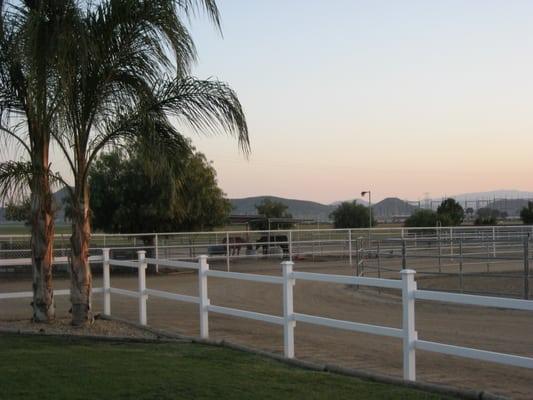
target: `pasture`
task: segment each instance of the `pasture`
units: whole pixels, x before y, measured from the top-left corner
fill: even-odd
[[[531,357],[533,353],[533,319],[530,312],[473,307],[423,301],[417,301],[416,328],[421,339]],[[402,376],[402,343],[396,339],[336,330],[298,322],[295,331],[295,356],[304,360],[319,361],[396,376]],[[296,312],[352,321],[401,328],[401,297],[390,291],[358,288],[344,285],[301,281],[294,287],[294,307]],[[528,399],[533,388],[533,371],[525,369],[417,351],[417,376],[422,381],[444,384],[465,388],[483,389],[521,399]],[[209,278],[208,289],[211,302],[217,305],[276,315],[282,315],[282,293],[279,287],[269,284]],[[283,333],[281,328],[260,322],[213,314],[210,318],[210,338],[225,339],[257,348],[277,352],[283,352]],[[199,332],[198,307],[193,304],[177,303],[162,299],[148,298],[148,324],[156,328],[197,336]],[[198,294],[198,280],[195,274],[179,272],[147,276],[147,287],[193,296]],[[302,260],[295,263],[295,270],[346,275],[354,275],[354,267],[342,260],[318,261]],[[232,264],[232,271],[274,275],[280,275],[279,260],[268,259],[235,259]],[[30,313],[29,300],[3,300],[0,310],[0,321],[27,318]],[[138,321],[137,300],[112,294],[112,315],[134,321]],[[0,280],[0,293],[29,290],[30,280],[21,275]],[[116,271],[111,277],[113,287],[137,290],[137,274]],[[56,297],[59,315],[67,318],[69,305],[67,296]],[[68,288],[68,278],[56,278],[55,285],[57,289]],[[102,296],[94,295],[95,312],[102,311]],[[225,262],[219,261],[211,264],[212,269],[225,269]],[[93,286],[102,287],[101,278],[97,275]],[[425,279],[432,285],[431,277],[417,280],[423,288]],[[389,277],[399,273],[388,270]]]

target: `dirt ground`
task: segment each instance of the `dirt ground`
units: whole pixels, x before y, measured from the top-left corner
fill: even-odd
[[[533,314],[528,312],[462,306],[423,301],[416,301],[416,326],[419,338],[449,344],[533,357]],[[402,353],[401,340],[350,332],[298,323],[295,332],[296,357],[306,360],[320,361],[398,376],[402,375]],[[399,294],[389,291],[379,293],[375,290],[325,283],[298,281],[295,287],[295,311],[301,313],[400,328],[401,324],[401,300]],[[417,351],[417,379],[424,381],[461,387],[482,389],[519,399],[533,399],[533,370],[504,366],[421,351]],[[216,278],[209,278],[209,297],[212,304],[278,315],[282,315],[281,286]],[[210,313],[210,337],[227,340],[272,351],[282,352],[283,340],[281,327],[264,323]],[[199,334],[197,305],[152,298],[148,300],[148,322],[152,327],[193,335]],[[197,295],[197,277],[190,273],[174,273],[147,276],[147,287],[190,295]],[[351,275],[355,272],[344,260],[319,263],[296,261],[295,270]],[[11,320],[31,317],[30,300],[0,300],[0,320]],[[257,262],[252,265],[240,259],[231,266],[234,271],[280,275],[279,260]],[[112,295],[112,315],[137,321],[137,304],[135,299]],[[22,276],[11,278],[0,276],[0,292],[30,291],[31,279]],[[111,282],[113,287],[135,290],[137,285],[136,275],[112,272]],[[451,277],[420,277],[419,286],[426,287],[441,286],[447,282],[439,280]],[[68,316],[68,296],[56,298],[58,316]],[[55,278],[56,289],[68,288],[68,279]],[[102,311],[102,299],[98,294],[94,299],[95,312]],[[101,279],[97,275],[94,280],[94,287],[101,287]],[[399,273],[390,271],[387,275],[399,278]],[[213,268],[224,268],[224,264],[212,264]]]

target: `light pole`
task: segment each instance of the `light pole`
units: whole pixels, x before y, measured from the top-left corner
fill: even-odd
[[[371,238],[372,218],[372,210],[371,205],[372,207],[371,198],[371,191],[369,190],[367,191],[363,191],[361,192],[361,196],[364,197],[368,192],[369,200],[369,219],[368,238],[368,247],[370,251],[371,242]]]
[[[368,191],[363,191],[361,192],[361,196],[364,197],[368,192],[369,200],[369,228],[373,227],[372,226],[372,207],[371,196],[371,192],[370,190]]]

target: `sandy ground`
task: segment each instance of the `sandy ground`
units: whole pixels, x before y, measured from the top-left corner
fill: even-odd
[[[416,307],[416,326],[420,339],[507,353],[533,357],[533,314],[526,312],[473,307],[418,301]],[[402,374],[401,340],[355,333],[298,323],[295,332],[296,357],[306,360],[320,361],[398,376]],[[398,294],[390,291],[380,293],[370,289],[357,289],[341,285],[299,281],[295,288],[295,312],[400,328],[401,324],[401,302]],[[419,380],[468,388],[482,389],[519,399],[533,399],[533,371],[418,351],[417,356],[417,376]],[[281,286],[214,278],[209,278],[209,297],[212,304],[278,315],[282,313]],[[228,340],[272,351],[282,352],[282,328],[264,323],[210,313],[210,337]],[[193,335],[198,335],[198,311],[195,305],[157,299],[148,299],[148,322],[152,327]],[[148,276],[146,287],[191,295],[197,295],[197,277],[189,272]],[[319,263],[296,262],[296,270],[352,275],[354,271],[344,261]],[[0,320],[30,318],[29,300],[4,300],[0,302]],[[112,295],[112,315],[137,321],[137,304],[135,299]],[[280,275],[279,261],[273,260],[251,265],[242,260],[234,263],[233,270]],[[0,292],[30,290],[30,278],[24,277],[7,278],[0,275]],[[112,272],[111,286],[135,290],[137,283],[136,276]],[[419,286],[442,286],[448,277],[420,278]],[[68,297],[57,297],[57,311],[59,316],[68,316]],[[55,288],[68,288],[68,279],[56,278]],[[102,301],[101,296],[94,296],[95,311],[101,311]],[[95,287],[101,286],[100,277],[95,276]],[[389,272],[391,278],[399,273]],[[222,263],[212,268],[225,267]]]

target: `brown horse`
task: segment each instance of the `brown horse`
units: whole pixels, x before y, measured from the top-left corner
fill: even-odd
[[[240,255],[241,246],[242,247],[246,241],[241,237],[238,236],[234,237],[229,237],[229,241],[227,240],[226,236],[223,240],[223,244],[225,244],[225,245],[229,242],[230,254],[231,255]]]

